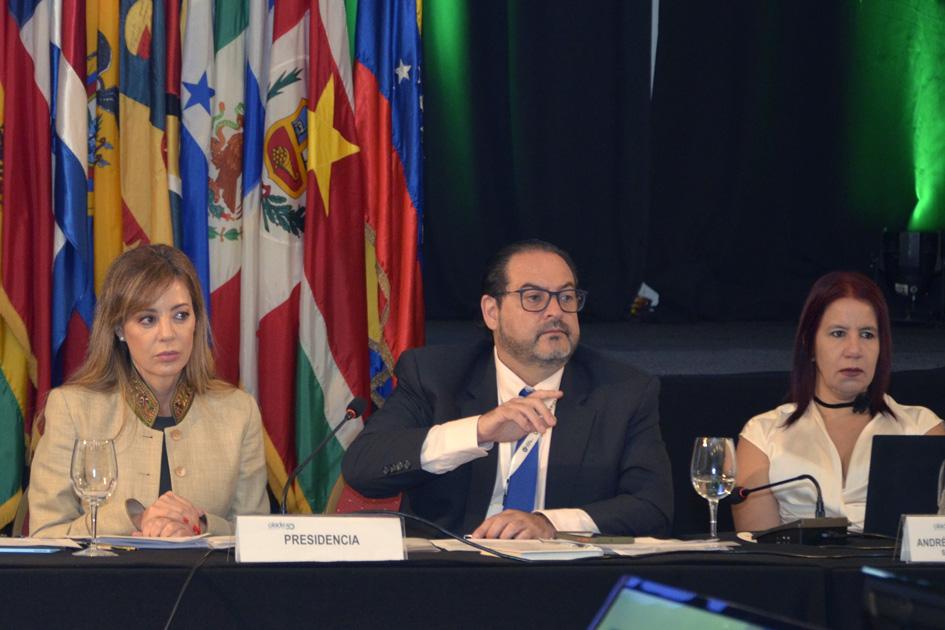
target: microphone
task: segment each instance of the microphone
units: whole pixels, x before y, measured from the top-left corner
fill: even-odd
[[[300,473],[327,444],[347,422],[362,415],[366,409],[367,403],[362,397],[355,397],[347,405],[343,419],[303,461],[299,463],[289,476],[283,489],[280,504],[280,514],[286,514],[286,507],[288,491]]]
[[[762,531],[753,533],[756,542],[765,543],[822,544],[837,544],[845,539],[849,522],[846,517],[826,518],[822,492],[819,482],[812,475],[802,474],[797,476],[751,488],[735,487],[729,497],[732,504],[742,503],[751,493],[803,480],[807,480],[813,483],[816,489],[815,518],[804,518],[793,521]]]
[[[775,487],[802,480],[808,480],[813,483],[816,489],[815,514],[815,518],[825,518],[825,510],[822,492],[819,482],[811,475],[807,474],[803,474],[790,478],[751,488],[735,487],[729,497],[730,502],[734,505],[743,502],[751,494],[758,491]]]

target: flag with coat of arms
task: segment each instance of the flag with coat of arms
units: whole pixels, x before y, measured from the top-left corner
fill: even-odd
[[[0,60],[0,483],[0,527],[12,521],[21,496],[31,442],[42,438],[31,422],[48,389],[64,381],[82,358],[104,272],[120,251],[147,243],[171,243],[187,252],[198,270],[208,299],[218,373],[257,396],[263,415],[270,486],[277,496],[291,471],[340,421],[351,398],[360,396],[381,404],[392,383],[392,367],[400,351],[423,342],[420,255],[422,224],[420,52],[420,0],[287,0],[273,1],[33,0],[4,3]],[[339,473],[341,457],[360,426],[350,422],[289,490],[291,511],[324,511]]]

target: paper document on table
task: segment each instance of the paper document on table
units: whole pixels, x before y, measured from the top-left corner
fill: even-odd
[[[97,540],[100,544],[118,547],[128,547],[138,549],[158,549],[211,548],[209,533],[195,536],[175,537],[116,536],[100,536]]]
[[[738,543],[734,541],[722,541],[715,539],[696,540],[660,539],[648,537],[637,537],[633,543],[627,544],[598,544],[602,549],[609,553],[624,556],[634,556],[661,553],[719,551],[737,547]]]
[[[449,538],[447,539],[431,539],[430,543],[441,550],[453,552],[458,551],[479,552],[480,550],[459,540]]]
[[[0,552],[25,553],[33,551],[39,552],[40,550],[70,548],[71,549],[78,549],[82,546],[70,538],[46,538],[24,537],[0,537]]]
[[[408,553],[413,552],[436,552],[441,551],[439,547],[435,545],[434,541],[425,538],[413,537],[404,537],[404,545],[405,549]],[[462,545],[465,549],[476,550],[466,545]]]
[[[600,547],[568,541],[542,539],[524,540],[470,539],[471,541],[499,552],[516,557],[531,560],[567,560],[603,556],[603,551]],[[436,546],[447,551],[464,551],[477,549],[458,541],[450,539],[437,539],[430,541]]]
[[[207,546],[212,549],[218,550],[219,549],[231,549],[236,547],[236,539],[235,535],[222,535],[220,536],[210,536],[207,540]]]

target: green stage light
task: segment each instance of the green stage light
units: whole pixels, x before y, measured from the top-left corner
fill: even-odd
[[[909,230],[945,230],[945,4],[929,0],[916,2],[914,37],[910,41],[909,58],[910,98],[913,114],[913,160],[915,179],[916,205],[909,222]]]
[[[850,52],[850,89],[848,93],[850,124],[847,145],[851,205],[865,224],[897,230],[932,231],[945,229],[945,5],[935,0],[864,0],[852,5],[853,45]]]

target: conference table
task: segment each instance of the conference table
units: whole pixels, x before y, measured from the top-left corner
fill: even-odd
[[[470,628],[586,628],[620,575],[634,575],[831,628],[863,628],[863,565],[876,567],[945,584],[945,564],[904,564],[893,559],[888,543],[878,549],[871,540],[863,546],[852,540],[845,546],[823,547],[745,544],[728,551],[674,553],[630,558],[612,557],[565,561],[523,563],[484,556],[474,552],[412,552],[404,562],[237,564],[232,550],[209,552],[197,549],[120,551],[116,558],[73,557],[68,550],[50,554],[0,554],[0,628],[126,628],[132,630],[163,628],[190,573],[194,574],[180,602],[171,628],[289,628],[293,627]]]

